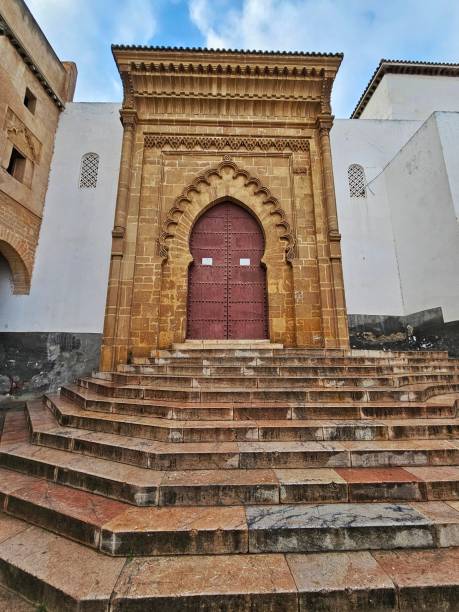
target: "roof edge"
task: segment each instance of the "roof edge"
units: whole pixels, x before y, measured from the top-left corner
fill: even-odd
[[[305,56],[314,57],[334,57],[343,59],[344,55],[342,52],[336,53],[292,51],[271,51],[257,50],[208,48],[203,47],[158,46],[138,45],[111,44],[112,51],[121,51],[125,50],[144,51],[162,52],[167,51],[189,53],[211,53],[234,54],[273,56],[277,55],[299,57]]]
[[[359,100],[350,117],[352,119],[356,119],[360,117],[383,77],[387,74],[409,74],[431,76],[459,76],[459,63],[447,63],[405,60],[397,60],[381,59]]]

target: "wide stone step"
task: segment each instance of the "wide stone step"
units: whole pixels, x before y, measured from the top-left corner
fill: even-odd
[[[433,502],[352,504],[231,506],[225,507],[138,507],[0,468],[0,493],[3,499],[3,509],[8,514],[113,556],[139,555],[144,556],[196,554],[227,554],[281,552],[303,552],[434,547],[459,546],[459,502]]]
[[[459,439],[459,419],[436,419],[368,420],[351,421],[341,420],[265,420],[229,421],[187,420],[183,421],[145,416],[106,414],[84,409],[62,397],[48,394],[45,402],[56,418],[59,425],[95,431],[176,443],[191,442],[246,441],[363,440],[437,439]]]
[[[459,466],[388,468],[353,468],[209,470],[158,471],[134,467],[45,447],[38,447],[28,442],[28,431],[25,417],[20,421],[9,412],[6,425],[8,431],[16,431],[16,438],[21,437],[21,442],[3,442],[0,446],[0,465],[20,472],[141,506],[158,505],[198,506],[209,505],[249,505],[257,504],[338,502],[459,500]]]
[[[247,470],[196,470],[163,472],[133,467],[85,456],[76,456],[71,452],[52,449],[25,443],[11,448],[0,448],[0,465],[3,467],[115,499],[139,506],[213,506],[300,503],[322,503],[390,501],[418,501],[459,500],[459,466],[390,468],[371,469],[367,468],[269,469]]]
[[[418,366],[431,367],[439,367],[458,364],[458,358],[441,357],[431,358],[417,355],[413,357],[408,355],[404,356],[386,356],[375,357],[368,355],[357,357],[334,357],[329,355],[320,357],[313,357],[302,354],[294,355],[288,355],[283,353],[279,355],[262,357],[250,354],[236,356],[216,356],[205,353],[201,355],[166,356],[150,358],[134,358],[130,365],[134,367],[152,367],[160,365],[224,367],[251,367],[255,366],[270,367],[315,367],[356,366],[389,367],[393,366],[404,367]]]
[[[158,470],[297,468],[338,467],[381,467],[415,465],[459,465],[459,440],[346,441],[258,442],[234,442],[168,443],[106,433],[99,433],[75,428],[59,427],[49,411],[40,404],[28,404],[28,412],[32,430],[32,441],[39,445],[62,449],[101,458]]]
[[[301,610],[312,610],[350,612],[394,612],[400,610],[415,610],[435,611],[456,609],[459,586],[459,548],[412,549],[289,554],[194,555],[139,557],[111,557],[38,527],[30,527],[27,523],[0,513],[0,563],[2,584],[50,612],[80,612],[87,609],[96,612],[133,612],[152,610],[164,612],[182,612],[234,610],[241,612],[297,612]],[[21,607],[13,608],[15,612],[29,612],[21,603]]]
[[[148,387],[137,385],[129,385],[121,386],[109,381],[93,378],[87,378],[78,380],[79,385],[101,395],[108,397],[131,399],[169,400],[201,403],[216,402],[244,402],[261,401],[284,402],[367,401],[423,401],[436,394],[454,392],[459,390],[459,382],[435,382],[408,385],[398,388],[384,387],[380,388],[376,387],[361,388],[355,387],[341,387],[294,389],[288,388],[252,389],[232,387],[218,389],[208,388],[184,388],[165,385],[161,386]]]
[[[371,387],[400,387],[413,384],[435,382],[454,382],[459,381],[459,375],[455,373],[423,373],[393,374],[385,376],[360,376],[351,374],[338,376],[326,376],[325,374],[305,376],[261,376],[250,374],[243,376],[225,376],[220,374],[211,376],[196,376],[164,374],[166,375],[119,373],[96,373],[94,379],[106,380],[120,386],[163,387],[219,389],[238,388],[245,389],[292,389],[342,387],[366,388]]]
[[[275,345],[267,346],[256,345],[248,346],[241,343],[237,346],[231,347],[223,342],[212,345],[201,346],[195,345],[188,350],[186,345],[175,348],[153,351],[151,357],[156,358],[172,357],[177,358],[198,357],[221,357],[234,358],[248,356],[264,356],[314,358],[318,359],[325,358],[343,358],[352,359],[368,357],[372,359],[408,359],[413,361],[419,359],[448,359],[448,351],[392,351],[376,350],[316,349],[294,348],[284,348]]]
[[[377,366],[373,365],[355,365],[351,363],[344,365],[333,365],[320,367],[312,365],[286,365],[268,366],[247,364],[243,365],[205,365],[201,364],[191,365],[186,364],[182,362],[166,364],[137,365],[120,364],[117,368],[118,373],[145,375],[175,375],[204,376],[208,377],[217,376],[287,376],[291,377],[312,376],[331,376],[354,375],[371,377],[398,374],[406,375],[413,374],[430,374],[454,373],[459,371],[459,365],[447,363],[439,365],[430,363],[421,365],[415,364],[405,365],[390,364]]]
[[[146,415],[162,418],[184,420],[216,420],[299,419],[355,419],[382,418],[386,419],[413,418],[445,418],[456,417],[456,394],[442,395],[430,398],[427,402],[319,402],[310,403],[278,402],[252,402],[248,403],[216,402],[196,404],[166,400],[150,400],[122,398],[108,398],[76,385],[64,385],[61,390],[61,395],[87,410],[119,414]]]

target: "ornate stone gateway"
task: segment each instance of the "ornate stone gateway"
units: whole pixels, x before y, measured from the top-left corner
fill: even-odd
[[[262,264],[264,249],[264,241],[261,229],[252,215],[240,206],[230,202],[223,202],[212,207],[199,218],[191,233],[190,248],[193,259],[189,271],[187,327],[187,337],[191,339],[258,339],[267,337],[266,296],[265,270]]]
[[[329,138],[331,125],[330,92],[342,55],[243,52],[113,46],[113,51],[124,85],[124,98],[121,113],[124,132],[101,363],[103,371],[127,360],[129,354],[139,358],[190,337],[245,338],[268,338],[287,347],[324,348],[348,348],[348,336]],[[221,303],[213,325],[206,324],[212,317],[211,295],[205,296],[199,286],[207,275],[214,280],[214,271],[204,270],[201,241],[198,255],[194,254],[194,233],[223,207],[217,202],[226,202],[227,210],[242,211],[251,227],[258,228],[265,249],[257,255],[233,251],[238,265],[226,267],[228,275],[236,273],[247,280],[252,273],[259,278],[243,290],[247,301],[239,300],[228,276],[216,298]],[[262,265],[252,269],[252,259],[262,256]],[[265,305],[261,299],[262,283],[266,282]]]

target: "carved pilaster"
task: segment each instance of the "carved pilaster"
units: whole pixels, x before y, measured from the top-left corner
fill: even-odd
[[[333,117],[328,115],[326,116],[320,116],[317,121],[317,127],[319,131],[320,148],[320,152],[322,163],[325,200],[327,214],[328,234],[336,239],[340,239],[338,224],[334,183],[332,161],[330,139],[330,132],[333,122]]]

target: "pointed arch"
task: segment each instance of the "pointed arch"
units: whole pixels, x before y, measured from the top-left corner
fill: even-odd
[[[233,160],[226,159],[217,165],[210,168],[193,180],[175,200],[163,223],[159,239],[159,254],[165,261],[168,257],[171,242],[176,236],[178,227],[182,220],[184,213],[191,208],[198,201],[201,205],[201,212],[211,202],[223,196],[232,197],[246,205],[259,220],[262,226],[273,225],[267,221],[265,211],[269,211],[269,218],[274,221],[279,240],[282,244],[286,260],[290,262],[295,258],[295,241],[291,227],[279,202],[269,189],[256,177],[240,167]]]
[[[209,168],[188,184],[174,201],[164,221],[159,239],[159,254],[162,262],[160,295],[161,299],[159,322],[159,347],[165,348],[176,342],[181,342],[186,338],[188,290],[188,271],[193,259],[190,249],[190,237],[195,223],[209,208],[222,201],[234,202],[248,210],[261,226],[265,239],[265,250],[261,261],[266,270],[269,338],[274,342],[281,342],[288,347],[295,344],[295,334],[293,304],[293,269],[295,253],[295,240],[287,218],[277,199],[263,182],[230,159],[225,159],[220,163]]]
[[[30,290],[30,273],[25,263],[18,250],[5,240],[1,239],[1,233],[0,235],[0,253],[6,260],[10,268],[13,288],[13,294],[18,295],[22,295],[29,294]]]

